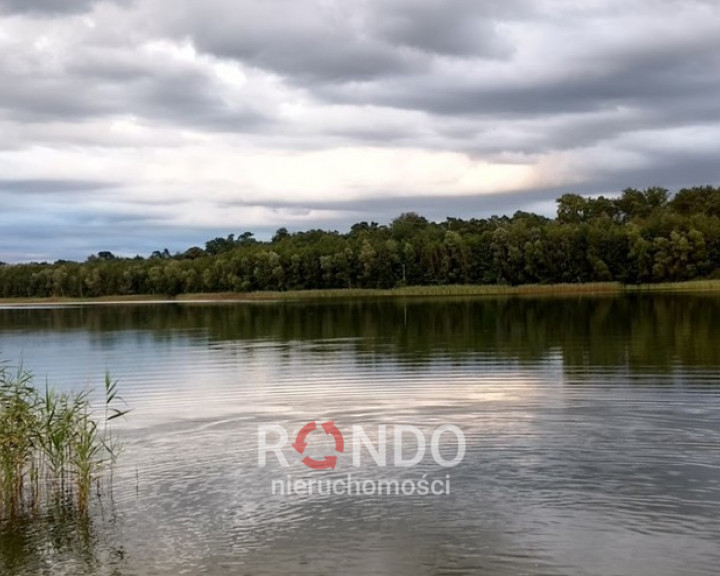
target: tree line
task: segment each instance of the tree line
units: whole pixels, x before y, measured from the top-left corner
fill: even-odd
[[[700,186],[680,190],[672,196],[665,188],[626,189],[617,197],[588,198],[572,193],[559,197],[555,219],[520,211],[511,216],[464,219],[448,217],[444,222],[433,222],[415,213],[403,213],[385,226],[374,222],[358,222],[346,233],[316,229],[292,233],[281,227],[269,241],[258,241],[251,232],[210,239],[203,248],[196,246],[172,255],[167,249],[155,251],[148,257],[120,258],[105,250],[82,262],[64,261],[0,265],[0,297],[93,297],[109,295],[161,294],[174,295],[182,293],[355,288],[388,288],[413,285],[562,283],[615,281],[627,284],[650,283],[720,277],[720,187]]]

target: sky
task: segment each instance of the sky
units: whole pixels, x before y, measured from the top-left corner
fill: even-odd
[[[292,231],[316,228],[344,230],[359,220],[387,223],[402,212],[416,211],[432,219],[510,214],[519,209],[553,215],[555,198],[564,193],[613,194],[627,187],[664,186],[672,190],[685,186],[720,183],[720,1],[713,0],[285,0],[0,0],[0,261],[80,259],[104,249],[127,257],[159,250],[181,251],[217,236],[250,231],[265,239],[282,226]]]

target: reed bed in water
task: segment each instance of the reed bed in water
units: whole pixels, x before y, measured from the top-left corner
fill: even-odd
[[[673,292],[684,293],[707,292],[720,292],[720,279],[632,285],[613,282],[550,284],[494,285],[453,285],[411,286],[383,289],[355,289],[351,288],[252,292],[192,293],[174,296],[152,295],[123,295],[92,298],[0,298],[0,307],[23,306],[30,304],[41,304],[45,305],[74,303],[91,304],[146,303],[179,302],[183,303],[278,301],[307,301],[327,299],[443,297],[516,296],[557,296],[612,295],[643,292]]]
[[[92,410],[89,390],[77,393],[58,392],[46,386],[42,390],[33,385],[33,376],[21,368],[15,372],[0,365],[0,520],[12,519],[29,512],[42,512],[54,506],[68,507],[81,514],[87,513],[93,486],[100,492],[104,481],[111,484],[113,467],[122,448],[110,427],[111,421],[128,413],[114,406],[123,400],[117,395],[117,382],[105,376],[103,405],[97,413]]]
[[[599,282],[597,283],[567,284],[532,284],[512,286],[508,285],[456,285],[412,286],[384,289],[334,289],[254,292],[187,294],[178,295],[174,300],[179,302],[196,301],[275,301],[298,300],[373,298],[454,297],[535,295],[618,294],[623,292],[623,285],[612,282]]]

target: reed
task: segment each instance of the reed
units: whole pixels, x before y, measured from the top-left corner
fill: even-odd
[[[695,280],[681,282],[633,285],[616,282],[598,282],[557,284],[485,285],[452,285],[410,286],[386,289],[336,289],[302,290],[279,292],[268,291],[244,293],[179,294],[174,300],[179,302],[270,301],[344,299],[367,298],[407,298],[525,296],[571,296],[620,295],[626,293],[661,292],[691,293],[702,292],[720,292],[720,280]]]
[[[286,291],[282,292],[272,291],[241,293],[211,293],[178,295],[174,300],[180,302],[207,302],[288,301],[293,300],[302,301],[342,299],[417,298],[454,297],[563,295],[621,294],[624,289],[622,284],[611,282],[600,282],[598,283],[568,284],[533,284],[512,286],[508,285],[451,285],[411,286],[383,289],[331,289]]]
[[[680,282],[672,282],[653,284],[630,285],[626,286],[626,292],[637,292],[641,293],[648,292],[670,292],[681,293],[704,292],[716,292],[720,291],[720,280],[714,279],[696,280]]]
[[[59,505],[83,514],[87,513],[93,485],[111,487],[113,467],[122,447],[110,428],[110,421],[125,415],[128,411],[114,406],[122,401],[117,392],[117,383],[106,374],[104,388],[104,406],[99,418],[93,411],[88,390],[77,393],[59,393],[46,385],[43,391],[34,386],[32,375],[21,368],[13,372],[3,365],[0,369],[0,520],[14,519],[26,513],[37,513]]]

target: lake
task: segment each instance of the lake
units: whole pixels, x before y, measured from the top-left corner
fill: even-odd
[[[101,385],[106,370],[115,378],[132,413],[116,427],[126,447],[115,473],[113,495],[96,501],[90,521],[46,517],[0,526],[0,575],[83,575],[440,575],[697,576],[717,574],[720,551],[720,298],[710,295],[664,295],[599,297],[371,300],[291,303],[142,304],[4,307],[0,311],[0,358],[33,371],[37,383],[78,390]],[[361,493],[310,492],[311,481],[350,483],[354,476]],[[287,468],[271,449],[259,466],[260,425],[268,432],[261,441],[274,446],[286,429],[289,441],[282,449]],[[395,426],[407,426],[399,456],[423,455],[414,466],[395,467]],[[318,461],[329,454],[336,458],[335,469],[313,470],[301,461],[306,456]],[[466,441],[463,456],[457,434],[446,432],[435,437],[439,461],[432,453],[433,434],[441,426],[456,426]],[[442,481],[443,494],[420,494],[419,480]],[[385,430],[387,459],[377,463],[365,439],[378,450]],[[312,422],[304,451],[292,446],[301,428]],[[382,479],[414,489],[377,494]],[[439,465],[460,454],[461,462],[451,467]],[[281,494],[278,486],[296,485],[299,490]]]

